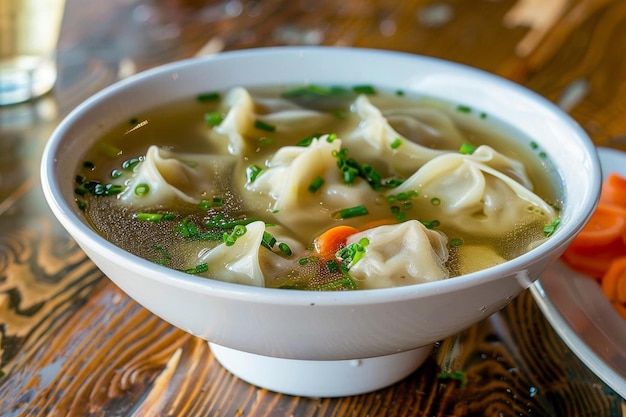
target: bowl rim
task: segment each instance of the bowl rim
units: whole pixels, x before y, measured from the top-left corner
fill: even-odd
[[[586,133],[569,115],[544,97],[514,82],[488,72],[467,65],[432,57],[405,52],[367,48],[328,46],[280,46],[228,51],[209,56],[188,58],[157,66],[116,82],[95,93],[72,110],[59,124],[50,137],[44,148],[40,170],[42,186],[46,200],[59,221],[79,243],[89,241],[100,253],[118,262],[127,263],[130,271],[144,275],[149,274],[153,279],[217,297],[280,304],[309,305],[354,305],[380,303],[418,298],[444,292],[461,290],[514,273],[521,273],[538,259],[554,251],[562,251],[583,225],[571,223],[562,225],[552,237],[536,248],[502,264],[479,271],[450,279],[392,288],[366,289],[355,291],[299,291],[242,285],[199,277],[156,264],[125,251],[108,241],[74,215],[68,201],[62,198],[61,186],[56,180],[55,170],[57,150],[61,144],[67,142],[66,133],[79,117],[108,97],[137,82],[192,67],[209,65],[213,62],[234,59],[253,59],[275,54],[350,54],[354,56],[391,56],[397,59],[420,60],[424,62],[465,72],[477,78],[499,83],[509,90],[530,98],[549,114],[557,117],[570,129],[587,151],[592,172],[590,188],[598,191],[597,198],[586,201],[580,219],[583,223],[587,221],[595,208],[599,195],[601,175],[596,149]],[[291,296],[285,298],[286,290]]]

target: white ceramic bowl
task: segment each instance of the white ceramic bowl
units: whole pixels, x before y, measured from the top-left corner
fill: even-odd
[[[152,312],[185,331],[210,341],[214,354],[225,367],[250,383],[289,394],[312,396],[338,396],[362,393],[392,384],[415,370],[426,358],[433,343],[457,333],[505,306],[511,299],[530,286],[551,261],[558,257],[593,212],[600,190],[601,174],[594,146],[581,128],[553,104],[516,84],[478,70],[430,58],[388,51],[323,47],[284,47],[231,52],[169,64],[137,75],[107,88],[80,105],[60,124],[48,142],[42,161],[42,181],[45,195],[55,215],[90,258],[119,287]],[[532,251],[496,267],[452,279],[406,287],[348,292],[312,292],[259,288],[209,280],[168,269],[125,252],[96,234],[85,222],[74,201],[73,180],[82,155],[104,131],[148,108],[196,95],[201,91],[224,90],[237,85],[251,86],[278,83],[347,85],[372,84],[383,89],[401,89],[472,106],[507,124],[535,142],[549,154],[556,168],[555,179],[562,190],[563,209],[561,226],[548,241]]]

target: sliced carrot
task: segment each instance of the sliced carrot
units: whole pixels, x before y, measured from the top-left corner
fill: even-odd
[[[616,311],[625,319],[626,319],[626,304],[613,301],[612,304]]]
[[[607,271],[613,259],[626,256],[626,244],[619,240],[608,245],[590,247],[570,245],[566,250],[562,256],[563,261],[575,270],[599,280]]]
[[[606,245],[621,239],[626,232],[626,210],[620,207],[607,204],[599,204],[589,221],[577,236],[572,243],[572,247],[594,247]]]
[[[315,239],[314,244],[314,248],[321,258],[326,259],[330,259],[335,257],[336,252],[346,246],[348,237],[360,231],[354,227],[346,225],[339,225],[324,232]]]
[[[610,173],[603,182],[600,200],[601,204],[607,204],[616,205],[626,209],[626,178],[615,173]]]
[[[606,273],[602,276],[601,283],[601,287],[603,292],[610,301],[615,301],[621,303],[626,303],[626,257],[619,257],[612,261],[610,266]]]

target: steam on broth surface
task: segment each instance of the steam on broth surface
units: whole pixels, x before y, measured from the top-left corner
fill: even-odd
[[[123,249],[162,265],[208,278],[255,286],[317,290],[367,289],[407,285],[443,279],[485,268],[519,256],[548,237],[559,223],[557,198],[545,156],[526,138],[514,138],[514,133],[485,114],[465,106],[396,92],[380,92],[369,86],[337,87],[306,86],[294,88],[234,88],[226,92],[210,93],[141,114],[104,134],[85,157],[76,175],[76,201],[93,228]]]

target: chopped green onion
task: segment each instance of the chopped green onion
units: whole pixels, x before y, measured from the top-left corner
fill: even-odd
[[[202,263],[192,268],[181,271],[190,274],[198,274],[202,273],[207,272],[209,268],[207,263]]]
[[[326,139],[328,143],[331,143],[334,142],[338,137],[339,136],[335,133],[329,133]]]
[[[134,194],[141,197],[146,195],[149,193],[150,189],[148,185],[144,183],[137,185],[134,190]]]
[[[482,119],[486,119],[488,115],[487,114],[486,112],[481,112],[480,114],[480,118]]]
[[[254,182],[259,175],[263,172],[263,168],[262,168],[257,165],[250,165],[246,170],[247,179],[250,183]]]
[[[272,132],[276,130],[276,126],[266,123],[260,120],[255,120],[254,125],[254,127],[261,130],[268,131]]]
[[[453,372],[441,372],[436,375],[437,378],[442,379],[447,379],[456,380],[460,382],[460,386],[461,388],[465,388],[466,387],[468,382],[466,374],[462,371],[455,371]]]
[[[459,246],[463,244],[463,240],[460,238],[452,238],[451,240],[450,238],[449,245],[452,246]]]
[[[243,225],[238,225],[233,228],[232,234],[231,232],[230,234],[225,232],[223,235],[223,241],[226,245],[227,246],[233,246],[237,240],[241,237],[246,234],[247,230],[247,228]]]
[[[122,169],[125,171],[130,171],[134,169],[142,160],[142,158],[140,157],[134,157],[123,162],[122,165]]]
[[[397,149],[401,146],[403,142],[401,138],[396,138],[390,145],[391,149]]]
[[[559,226],[561,221],[560,217],[557,217],[551,224],[544,227],[543,230],[545,237],[549,237],[553,235]]]
[[[460,146],[459,151],[460,153],[469,155],[473,154],[476,149],[476,146],[466,143],[464,143]]]
[[[278,244],[279,251],[280,250],[284,255],[288,256],[292,255],[292,251],[291,249],[286,243],[282,242]]]
[[[298,146],[307,147],[311,145],[314,139],[316,139],[322,136],[322,134],[320,133],[314,133],[314,134],[307,137],[303,139],[295,145]]]
[[[218,92],[208,92],[206,93],[202,93],[197,95],[197,100],[201,102],[210,102],[219,100],[221,96]]]
[[[262,245],[271,250],[274,246],[276,244],[276,240],[274,236],[268,232],[264,231],[261,243]]]
[[[115,179],[121,177],[123,175],[123,171],[122,171],[118,169],[113,169],[110,175],[111,175],[111,178]]]
[[[430,201],[431,204],[435,206],[439,206],[441,204],[441,200],[439,198],[435,197],[433,197]]]
[[[160,213],[155,213],[142,212],[138,213],[135,213],[133,217],[138,220],[143,221],[159,222],[160,221],[164,219],[165,215],[166,214]]]
[[[77,206],[80,209],[78,210],[85,211],[87,207],[86,201],[85,203],[83,200],[75,199]]]
[[[440,221],[438,220],[433,220],[431,221],[420,221],[426,228],[431,229],[440,226]]]
[[[88,190],[83,187],[77,187],[74,189],[74,193],[80,196],[85,196],[87,193],[88,195]]]
[[[539,148],[539,146],[537,142],[533,141],[531,141],[530,144],[531,149],[535,150]]]
[[[324,179],[320,176],[316,176],[318,177],[314,178],[310,185],[309,184],[308,190],[312,193],[314,193],[318,191],[324,183]]]
[[[369,239],[364,237],[359,240],[359,242],[354,242],[337,251],[336,257],[340,259],[344,262],[344,265],[347,265],[346,269],[348,269],[355,265],[359,260],[363,258],[366,248],[370,244]]]
[[[204,119],[207,124],[208,125],[212,127],[218,126],[223,122],[224,118],[223,114],[219,112],[208,112],[204,114]]]
[[[339,265],[336,260],[332,259],[330,261],[329,259],[326,263],[327,270],[331,273],[335,273],[339,272]]]
[[[458,111],[461,112],[465,113],[469,113],[473,110],[472,109],[470,106],[464,105],[458,105],[457,108]]]
[[[376,94],[376,91],[374,87],[370,85],[357,85],[353,87],[353,91],[359,94],[374,95]]]
[[[367,209],[364,205],[359,205],[353,207],[342,209],[335,213],[333,217],[340,219],[347,219],[362,216],[370,214]]]

